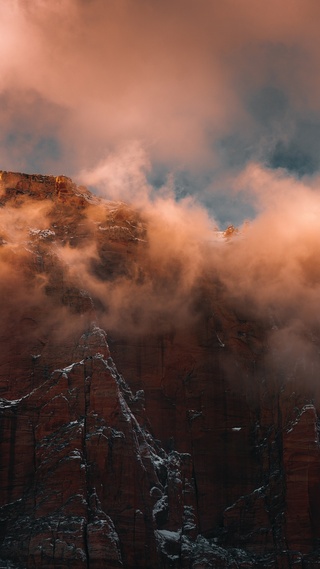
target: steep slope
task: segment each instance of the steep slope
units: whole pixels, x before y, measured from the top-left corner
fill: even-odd
[[[2,172],[0,193],[1,339],[0,376],[1,456],[0,498],[1,542],[0,557],[5,567],[123,567],[127,569],[237,567],[316,567],[320,562],[317,546],[320,535],[319,502],[320,459],[318,433],[319,394],[303,378],[303,368],[289,378],[277,361],[270,366],[269,332],[274,323],[231,299],[212,263],[203,263],[196,269],[179,254],[166,249],[152,230],[158,221],[145,211],[137,211],[122,203],[100,201],[65,177],[44,177]],[[199,244],[204,257],[231,244],[218,237],[216,242]],[[195,245],[187,240],[189,251]]]

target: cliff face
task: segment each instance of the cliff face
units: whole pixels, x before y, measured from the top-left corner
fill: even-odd
[[[180,286],[187,278],[178,258],[167,263],[166,253],[153,255],[151,219],[121,203],[103,202],[65,178],[22,175],[2,172],[0,195],[1,332],[0,379],[0,563],[11,568],[52,567],[188,568],[319,567],[318,541],[320,537],[320,459],[318,433],[319,394],[298,378],[284,379],[277,368],[266,364],[270,351],[268,336],[270,323],[233,304],[215,274],[202,270],[189,287]]]

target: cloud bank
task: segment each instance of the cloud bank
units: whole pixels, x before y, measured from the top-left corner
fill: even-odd
[[[315,174],[319,169],[320,121],[318,67],[320,41],[317,26],[320,8],[316,0],[290,0],[282,2],[257,3],[252,0],[213,2],[209,0],[139,1],[127,0],[64,0],[54,3],[48,1],[4,0],[0,8],[0,117],[1,125],[0,152],[2,169],[46,173],[62,173],[75,177],[111,197],[116,193],[120,199],[135,198],[135,192],[128,190],[128,180],[119,179],[114,186],[109,164],[122,163],[122,168],[131,172],[141,170],[142,153],[151,193],[170,184],[175,196],[196,195],[222,224],[255,216],[255,210],[251,203],[230,192],[229,176],[235,177],[253,161],[273,169],[284,168],[298,177]]]

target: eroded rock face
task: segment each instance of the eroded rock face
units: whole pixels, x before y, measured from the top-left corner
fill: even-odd
[[[315,567],[319,565],[318,541],[320,537],[319,495],[320,463],[318,432],[318,394],[274,375],[264,363],[268,352],[268,322],[239,315],[216,278],[202,272],[190,288],[174,289],[184,276],[180,260],[154,256],[147,216],[121,203],[103,202],[65,177],[32,176],[2,172],[0,202],[1,329],[0,334],[0,564],[13,568],[50,567],[151,569],[184,568]]]
[[[14,562],[17,566],[40,567],[104,567],[198,567],[202,556],[206,565],[217,559],[222,567],[228,567],[230,560],[235,564],[233,556],[204,538],[200,539],[192,460],[191,454],[174,451],[167,453],[148,431],[144,407],[144,396],[141,391],[134,395],[117,371],[113,361],[109,354],[104,331],[94,327],[79,340],[79,349],[85,353],[83,359],[53,373],[50,378],[28,395],[16,401],[1,400],[2,428],[1,454],[3,462],[1,494],[4,504],[0,511],[3,530],[2,559]]]

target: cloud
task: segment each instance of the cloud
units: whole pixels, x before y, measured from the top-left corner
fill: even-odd
[[[150,198],[152,193],[152,189],[147,180],[147,174],[150,169],[150,163],[145,150],[137,141],[132,141],[113,152],[108,154],[106,158],[98,163],[93,169],[80,171],[78,178],[81,183],[87,186],[92,187],[101,195],[109,199],[138,203],[146,203]]]
[[[265,358],[266,369],[282,382],[294,382],[298,385],[312,388],[320,370],[319,347],[319,327],[320,323],[317,306],[320,290],[320,267],[318,255],[320,244],[319,218],[320,210],[319,177],[298,180],[284,170],[271,171],[256,164],[250,164],[237,180],[237,189],[249,192],[255,201],[258,213],[253,221],[243,227],[224,250],[213,254],[216,281],[220,283],[228,303],[242,320],[259,322],[265,334],[268,347]]]
[[[297,359],[304,354],[316,354],[317,350],[311,339],[317,332],[320,323],[315,308],[320,290],[320,268],[317,252],[320,246],[319,215],[320,210],[319,179],[298,180],[284,170],[273,171],[258,164],[250,164],[237,178],[232,189],[235,193],[240,191],[249,195],[256,208],[256,218],[244,226],[229,240],[222,240],[207,212],[190,197],[177,202],[172,194],[153,197],[153,201],[141,201],[138,209],[131,209],[121,203],[109,205],[109,214],[103,213],[103,208],[90,213],[87,221],[96,227],[94,245],[79,253],[73,248],[62,247],[58,253],[72,270],[72,275],[81,274],[82,285],[93,295],[101,309],[99,317],[106,328],[133,334],[148,333],[156,326],[159,331],[195,323],[205,309],[214,312],[214,299],[221,296],[243,320],[259,321],[269,337],[270,346],[275,346],[278,337],[277,354],[284,350],[284,361],[288,361],[286,340],[297,346]],[[211,308],[197,301],[202,293],[212,304]]]
[[[95,318],[108,330],[129,334],[142,334],[195,326],[205,311],[208,318],[216,318],[214,298],[228,299],[228,307],[244,320],[260,320],[270,349],[267,364],[271,374],[285,368],[292,377],[318,374],[319,321],[316,310],[320,291],[319,245],[319,211],[320,87],[318,69],[320,45],[318,26],[320,7],[317,0],[283,0],[257,4],[255,0],[212,2],[208,0],[57,0],[2,0],[0,8],[0,166],[5,170],[66,174],[110,200],[108,214],[101,203],[86,209],[72,225],[53,204],[40,207],[29,199],[0,208],[0,295],[4,326],[19,345],[30,331],[31,347],[44,354],[47,338],[53,334],[63,361],[63,343],[72,342],[73,333]],[[49,255],[43,240],[39,255],[35,254],[33,230],[56,230],[56,245]],[[223,243],[214,228],[238,223],[240,231]],[[231,354],[232,343],[226,332],[223,342]],[[56,216],[60,230],[51,226]]]
[[[31,366],[31,353],[43,354],[43,365],[51,365],[45,358],[47,343],[53,341],[61,357],[62,365],[66,347],[74,344],[74,338],[94,321],[116,336],[140,337],[146,334],[165,334],[197,329],[197,324],[205,318],[213,338],[225,346],[226,360],[241,357],[234,350],[234,325],[238,322],[255,323],[263,332],[263,340],[268,349],[264,359],[268,371],[292,381],[302,381],[306,374],[313,383],[320,368],[318,349],[320,338],[320,323],[317,307],[320,291],[320,266],[318,255],[320,244],[319,216],[320,210],[319,177],[299,179],[280,169],[274,171],[253,162],[234,181],[232,192],[245,192],[255,204],[257,213],[254,220],[244,225],[228,239],[222,238],[205,209],[189,196],[177,201],[170,187],[155,195],[137,194],[137,205],[133,207],[118,201],[94,200],[68,210],[68,203],[57,198],[44,200],[34,199],[27,191],[23,194],[2,189],[0,215],[0,293],[5,339],[11,350],[13,341],[24,346],[24,356]],[[102,168],[101,180],[114,180],[113,167],[118,173],[118,164],[112,160]],[[20,180],[12,175],[8,182],[5,173],[2,181],[12,187]],[[227,313],[219,324],[219,311],[222,305]],[[143,173],[146,157],[138,152]],[[138,180],[145,182],[144,174],[138,169]],[[131,151],[125,149],[124,154],[130,162]],[[121,186],[123,173],[120,167],[119,181]],[[24,178],[25,190],[29,181]],[[39,191],[46,187],[39,183]]]
[[[256,5],[252,0],[228,1],[219,4],[204,0],[144,1],[64,0],[53,4],[47,0],[5,2],[0,6],[0,96],[2,100],[0,154],[4,169],[63,173],[73,176],[103,169],[102,164],[115,162],[131,141],[137,141],[146,154],[151,174],[162,168],[180,180],[183,171],[187,193],[198,195],[206,205],[213,207],[216,192],[228,200],[228,192],[223,181],[225,174],[236,173],[253,159],[274,168],[284,167],[301,176],[318,171],[319,124],[320,118],[317,64],[319,52],[317,21],[319,6],[315,0],[297,0]]]

